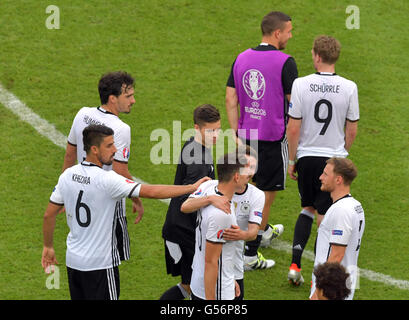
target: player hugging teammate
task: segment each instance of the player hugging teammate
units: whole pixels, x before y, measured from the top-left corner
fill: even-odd
[[[313,220],[317,219],[318,230],[317,251],[311,299],[330,298],[353,299],[354,289],[345,290],[345,276],[355,283],[358,257],[365,225],[364,213],[361,204],[350,195],[350,185],[357,175],[357,169],[347,157],[357,134],[359,115],[358,91],[355,83],[335,73],[335,65],[340,53],[340,43],[332,37],[320,36],[315,39],[311,53],[316,73],[299,78],[294,58],[282,52],[291,36],[292,22],[288,15],[275,11],[264,16],[261,24],[262,41],[257,47],[246,50],[238,55],[232,66],[226,89],[226,111],[230,126],[236,133],[237,150],[224,155],[217,161],[217,181],[211,150],[217,140],[221,126],[219,110],[210,104],[199,105],[193,112],[195,134],[183,146],[173,186],[139,184],[132,180],[128,167],[131,140],[130,127],[119,119],[119,113],[129,113],[134,102],[134,80],[129,74],[122,72],[109,73],[100,78],[99,89],[101,106],[94,108],[82,108],[75,117],[69,136],[62,172],[44,215],[44,244],[42,263],[45,270],[57,262],[53,246],[53,235],[57,215],[64,205],[70,232],[67,238],[67,272],[72,299],[119,299],[120,290],[118,265],[131,257],[124,199],[131,198],[133,212],[138,212],[137,223],[141,220],[144,211],[140,198],[171,198],[162,232],[167,273],[181,277],[181,282],[162,293],[161,300],[204,299],[239,300],[244,299],[244,271],[271,268],[276,264],[274,260],[264,258],[258,250],[261,245],[269,246],[272,240],[283,232],[283,226],[269,224],[268,219],[277,191],[285,189],[286,174],[297,181],[302,207],[294,228],[292,259],[287,278],[292,284],[299,285],[305,281],[301,273],[301,257],[310,236]],[[336,290],[327,279],[337,279],[342,295],[331,294]],[[257,150],[250,148],[255,142]]]

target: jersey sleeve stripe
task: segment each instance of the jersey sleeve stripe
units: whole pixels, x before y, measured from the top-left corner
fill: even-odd
[[[71,145],[71,146],[75,146],[76,148],[77,145],[73,143],[71,143],[71,142],[67,140],[67,143]]]
[[[128,197],[128,198],[132,198],[132,195],[134,191],[140,184],[141,183],[137,183],[132,189],[129,194]]]
[[[330,242],[331,247],[333,245],[346,247],[349,245],[347,244],[343,244],[332,242]]]
[[[289,115],[287,115],[291,118],[297,120],[302,120],[302,117],[300,117],[300,118]]]
[[[346,120],[350,122],[356,122],[360,120],[359,118],[355,120],[351,120],[347,118]]]
[[[129,162],[125,161],[115,159],[113,160],[120,163],[129,164],[127,163]]]
[[[50,203],[60,206],[63,206],[64,204],[65,203],[60,204],[62,203],[59,203],[49,200]]]
[[[206,241],[214,244],[218,244],[222,245],[226,242],[224,241],[217,241],[206,239]]]

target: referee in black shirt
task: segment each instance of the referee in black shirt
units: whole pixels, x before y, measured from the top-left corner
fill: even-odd
[[[196,212],[191,214],[185,214],[180,211],[181,204],[186,200],[189,195],[185,195],[172,199],[168,208],[165,222],[162,230],[162,234],[165,244],[165,257],[167,272],[173,276],[181,276],[181,282],[175,286],[168,289],[160,298],[162,300],[182,300],[190,296],[190,284],[192,272],[192,264],[195,251],[195,242]],[[220,113],[213,105],[205,104],[196,108],[193,115],[196,134],[189,139],[183,146],[176,172],[174,183],[176,185],[182,185],[189,184],[205,176],[215,179],[213,160],[211,152],[211,148],[216,142],[221,127],[220,120]]]

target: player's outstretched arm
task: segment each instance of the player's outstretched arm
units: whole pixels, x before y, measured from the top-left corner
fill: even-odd
[[[128,163],[126,163],[114,160],[113,162],[112,169],[117,173],[128,179],[133,180],[133,178],[130,172],[129,173]],[[132,198],[132,212],[135,213],[137,212],[138,214],[134,222],[136,224],[140,222],[142,220],[144,212],[144,208],[141,199],[137,198]]]
[[[58,213],[62,207],[62,205],[55,204],[51,202],[48,205],[44,215],[43,228],[43,232],[44,244],[41,262],[45,272],[49,273],[51,265],[59,264],[56,259],[54,250],[53,245],[53,237],[55,226],[56,221],[56,217]]]
[[[230,214],[231,212],[230,206],[230,202],[228,198],[224,196],[215,195],[212,195],[199,198],[189,198],[182,204],[181,208],[181,212],[186,213],[191,213],[196,211],[203,207],[210,205],[210,204],[223,211],[226,213]]]
[[[203,177],[193,184],[185,185],[152,185],[142,184],[140,189],[139,196],[143,198],[150,198],[161,199],[172,198],[180,196],[185,194],[189,194],[193,192],[203,183],[211,179],[208,177]]]

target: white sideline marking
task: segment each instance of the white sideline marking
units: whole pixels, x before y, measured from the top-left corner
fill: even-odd
[[[30,108],[21,101],[13,94],[6,89],[0,84],[0,102],[7,108],[20,118],[22,121],[26,122],[32,126],[35,130],[43,136],[51,140],[55,144],[60,147],[65,148],[67,143],[67,138],[52,125],[32,111]]]
[[[359,268],[359,273],[360,277],[362,277],[372,281],[379,282],[387,285],[394,286],[400,289],[409,290],[409,281],[396,279],[388,275],[361,268]],[[284,251],[287,253],[292,254],[292,245],[284,241],[278,239],[274,239],[271,244],[271,248],[282,251]],[[308,260],[315,261],[315,256],[313,252],[309,250],[304,250],[303,254],[303,258],[307,258]]]
[[[43,136],[47,138],[56,145],[65,149],[67,141],[67,137],[57,130],[56,130],[54,126],[47,121],[43,119],[35,113],[27,106],[22,102],[13,94],[7,90],[0,84],[0,103],[1,103],[15,114],[22,120],[29,124],[38,132]],[[369,270],[360,268],[360,276],[368,279],[372,281],[378,282],[405,290],[409,290],[409,281],[396,279],[388,275],[386,275]],[[271,247],[277,250],[284,251],[291,254],[292,252],[292,245],[276,238],[272,243]],[[303,257],[308,259],[314,261],[314,254],[309,250],[304,250]],[[170,203],[170,199],[161,199],[160,201],[168,205]],[[136,177],[132,178],[137,182],[147,184],[147,183]]]

